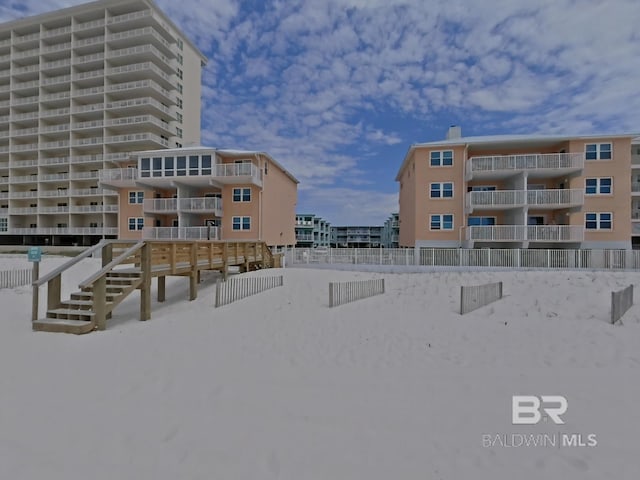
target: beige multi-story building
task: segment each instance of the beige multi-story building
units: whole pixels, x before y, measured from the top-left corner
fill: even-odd
[[[270,246],[293,246],[296,242],[295,227],[298,180],[272,157],[263,152],[251,151],[223,150],[201,146],[194,146],[134,153],[132,162],[125,168],[101,170],[100,175],[100,187],[114,190],[119,209],[117,228],[118,237],[122,239],[200,239],[264,241]]]
[[[10,22],[0,25],[0,243],[91,244],[102,238],[115,238],[118,233],[118,197],[115,191],[98,188],[98,172],[104,168],[113,168],[130,161],[130,152],[175,147],[200,142],[201,68],[206,59],[173,23],[149,0],[100,0],[95,2]]]
[[[639,168],[634,178],[640,181],[640,150],[632,152],[635,135],[529,136],[514,135],[477,137],[461,137],[460,127],[451,127],[444,141],[411,145],[395,178],[400,184],[399,241],[400,247],[477,247],[566,248],[632,248],[632,202],[636,213],[640,206],[632,196],[632,166]],[[640,227],[634,227],[634,233],[640,236]]]

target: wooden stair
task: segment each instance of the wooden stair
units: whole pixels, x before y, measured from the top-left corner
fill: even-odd
[[[33,330],[40,331],[81,334],[88,333],[97,328],[94,309],[93,294],[91,287],[84,287],[80,291],[72,293],[69,300],[62,301],[59,307],[47,310],[46,318],[37,320],[33,324]],[[140,272],[132,272],[120,273],[116,269],[106,274],[106,295],[105,312],[108,316],[117,305],[123,301],[129,294],[139,287],[142,281],[142,276]]]

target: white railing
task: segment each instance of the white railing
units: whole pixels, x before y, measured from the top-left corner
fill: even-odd
[[[260,179],[260,169],[252,163],[234,163],[232,164],[217,164],[213,166],[212,176],[249,176]]]
[[[108,18],[107,22],[109,25],[119,23],[130,21],[141,18],[149,17],[153,15],[151,10],[144,10],[142,11],[134,12],[120,15]]]
[[[55,206],[51,207],[39,207],[39,212],[42,213],[68,213],[69,211],[69,207],[67,206]]]
[[[72,172],[70,176],[70,178],[74,180],[87,179],[98,179],[99,177],[99,172],[97,171],[90,171],[86,172]]]
[[[207,239],[216,240],[220,239],[219,232],[219,227],[149,227],[143,229],[143,238],[148,239],[161,239],[165,240],[172,239],[199,240],[203,240]]]
[[[82,80],[96,78],[100,77],[100,78],[104,76],[104,71],[105,70],[102,69],[98,70],[94,70],[86,72],[82,72],[74,73],[73,75],[73,79],[76,80]]]
[[[67,148],[70,146],[70,142],[67,140],[61,140],[59,141],[45,142],[41,144],[41,148],[43,149],[58,148]]]
[[[118,235],[118,228],[108,227],[55,227],[53,228],[13,228],[8,232],[14,234],[33,235]]]
[[[72,32],[72,27],[70,26],[63,26],[65,27],[54,28],[56,29],[45,30],[41,32],[42,34],[42,39],[47,38]]]
[[[82,23],[79,23],[74,26],[74,31],[78,31],[95,28],[99,27],[103,27],[105,24],[105,20],[103,19],[97,19],[99,20],[95,20]]]
[[[151,212],[156,211],[162,211],[173,212],[177,211],[177,198],[164,198],[162,199],[145,199],[143,202],[143,210]]]
[[[465,228],[467,240],[474,241],[509,242],[533,241],[552,242],[580,242],[584,240],[584,226],[562,225],[500,225],[498,226],[470,226]]]
[[[71,75],[62,75],[60,76],[53,77],[47,78],[42,78],[40,82],[41,85],[44,86],[62,83],[66,83],[71,81]]]
[[[105,39],[104,35],[99,35],[101,36],[97,36],[79,40],[75,40],[74,45],[76,47],[80,47],[93,45],[98,44],[104,44]]]
[[[136,107],[149,105],[154,107],[164,113],[173,117],[173,115],[170,110],[167,106],[163,105],[158,101],[151,97],[143,97],[134,99],[111,102],[106,103],[104,107],[107,109],[115,109]]]
[[[36,207],[20,207],[16,208],[11,208],[11,214],[20,214],[18,215],[27,214],[37,214],[38,212],[38,208]]]
[[[72,213],[107,212],[118,212],[118,205],[76,205],[70,207],[70,212]]]
[[[180,210],[185,211],[200,211],[205,212],[217,210],[222,210],[222,201],[220,198],[212,197],[203,197],[201,198],[183,198],[179,199],[178,205]]]
[[[121,161],[127,161],[131,159],[131,154],[128,152],[117,152],[115,153],[111,153],[107,154],[106,153],[104,157],[105,161],[110,161],[114,162]]]
[[[467,162],[467,174],[470,175],[477,172],[487,172],[509,170],[548,169],[582,169],[584,166],[585,157],[584,153],[554,153],[550,154],[533,154],[511,155],[489,156],[471,157]]]
[[[473,208],[484,208],[489,207],[512,206],[514,207],[527,205],[536,206],[548,205],[560,207],[568,205],[579,205],[584,203],[584,189],[547,189],[545,190],[508,190],[486,191],[472,191],[467,196],[467,206]]]
[[[11,198],[35,198],[39,195],[37,191],[21,191],[19,192],[11,192],[10,195]]]
[[[39,87],[40,83],[37,79],[32,81],[26,82],[17,82],[13,85],[13,89],[15,90],[26,89],[35,88]]]
[[[70,127],[71,126],[67,123],[68,124],[61,124],[57,125],[45,126],[41,128],[41,133],[50,133],[61,132],[65,132],[69,131]]]
[[[103,137],[91,137],[87,138],[82,138],[73,140],[72,145],[75,146],[99,145],[103,144]]]
[[[47,117],[60,116],[64,116],[69,115],[71,109],[67,108],[57,108],[59,109],[46,110],[42,110],[39,116],[43,118]],[[36,118],[38,117],[37,112],[35,112],[35,116],[29,118]]]
[[[121,135],[105,137],[105,143],[116,143],[129,142],[150,141],[161,144],[166,147],[170,143],[166,140],[157,135],[148,133],[139,133],[135,134]]]
[[[43,174],[39,175],[39,180],[43,181],[62,180],[66,180],[70,177],[68,173],[58,173],[56,174]]]
[[[115,75],[123,73],[127,73],[146,70],[150,70],[153,71],[166,81],[171,83],[171,75],[158,68],[153,62],[142,62],[140,63],[131,64],[115,67],[110,68],[106,71],[108,75]]]
[[[137,180],[138,176],[136,168],[123,168],[121,169],[104,169],[99,171],[99,178],[98,176],[100,182],[119,181],[133,181]]]
[[[106,126],[113,126],[130,125],[142,123],[152,123],[170,132],[170,127],[169,123],[162,120],[154,116],[150,115],[141,115],[143,116],[126,117],[106,120]]]
[[[98,163],[103,161],[103,155],[101,154],[93,154],[89,155],[84,155],[71,157],[71,163]]]
[[[71,48],[71,42],[66,42],[66,43],[51,45],[52,46],[43,47],[42,52],[43,54],[61,51],[63,50],[67,50]]]
[[[82,189],[73,189],[69,190],[69,194],[73,196],[99,195],[117,195],[117,192],[103,189],[99,188],[86,188]]]

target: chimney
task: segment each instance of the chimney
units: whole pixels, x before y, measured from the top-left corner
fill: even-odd
[[[461,127],[456,125],[451,125],[448,130],[446,135],[446,139],[449,140],[454,139],[458,139],[462,137]]]

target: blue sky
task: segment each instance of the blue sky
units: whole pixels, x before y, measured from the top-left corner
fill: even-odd
[[[298,211],[320,214],[334,224],[381,224],[397,206],[398,185],[393,179],[410,144],[443,139],[449,124],[462,125],[463,134],[633,132],[640,130],[640,28],[640,2],[636,0],[493,0],[489,2],[445,0],[265,0],[155,0],[158,5],[175,21],[210,59],[203,76],[203,143],[215,147],[265,150],[275,157],[300,180]],[[75,0],[0,0],[0,21],[83,3]]]

